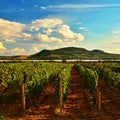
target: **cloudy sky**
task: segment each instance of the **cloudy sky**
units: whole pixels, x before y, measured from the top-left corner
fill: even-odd
[[[85,48],[89,50],[98,49],[103,50],[107,52],[120,54],[120,0],[0,0],[0,55],[23,55],[36,53],[44,49],[55,49],[59,48],[72,46]]]

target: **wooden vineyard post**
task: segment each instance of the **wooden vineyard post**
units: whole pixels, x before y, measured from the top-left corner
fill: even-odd
[[[27,110],[26,109],[26,105],[25,92],[25,83],[22,83],[22,103],[23,111]]]
[[[97,89],[97,107],[100,112],[101,110],[101,93],[99,89],[97,87],[96,91]]]
[[[63,105],[63,100],[62,87],[62,82],[60,78],[59,83],[59,103],[60,109],[60,113],[62,113]]]

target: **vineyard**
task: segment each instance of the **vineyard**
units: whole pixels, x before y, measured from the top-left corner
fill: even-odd
[[[31,119],[29,120],[52,119],[58,120],[69,119],[80,119],[84,120],[91,119],[98,120],[100,119],[105,120],[109,119],[118,120],[120,119],[120,106],[119,108],[120,102],[120,62],[99,62],[89,63],[83,62],[72,64],[74,63],[66,63],[44,62],[34,62],[30,61],[32,62],[0,63],[0,119],[19,119],[24,120]]]

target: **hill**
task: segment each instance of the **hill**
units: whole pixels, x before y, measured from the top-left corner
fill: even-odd
[[[120,59],[120,54],[113,54],[107,53],[103,51],[99,50],[94,50],[90,51],[86,49],[82,48],[72,47],[65,47],[67,48],[63,48],[52,50],[47,50],[45,49],[40,52],[35,54],[31,56],[30,57],[30,58],[35,59],[42,59],[47,60],[47,59],[51,60],[56,59]]]
[[[48,60],[63,59],[92,59],[90,60],[95,59],[101,59],[106,60],[104,59],[110,60],[108,59],[112,60],[111,59],[113,60],[120,59],[120,54],[113,54],[107,53],[103,51],[99,50],[94,50],[90,51],[84,48],[70,47],[67,47],[58,49],[51,50],[47,50],[45,49],[37,53],[32,55],[16,56],[0,56],[0,59],[3,60]]]

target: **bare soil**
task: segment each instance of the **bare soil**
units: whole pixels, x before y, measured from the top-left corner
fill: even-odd
[[[75,68],[73,67],[71,74],[70,82],[68,94],[66,101],[64,101],[63,111],[61,114],[60,111],[58,101],[56,101],[55,93],[55,89],[56,83],[54,82],[48,84],[43,94],[40,94],[38,101],[33,98],[31,101],[31,104],[27,110],[23,113],[22,113],[20,101],[13,102],[1,106],[2,110],[9,118],[9,120],[120,120],[120,92],[118,91],[113,90],[112,88],[108,87],[104,84],[104,81],[100,79],[99,82],[99,88],[101,92],[102,96],[102,110],[100,111],[97,110],[95,105],[94,107],[91,100],[90,102],[86,97],[83,80],[81,78],[79,74]],[[34,105],[32,104],[34,101]]]

